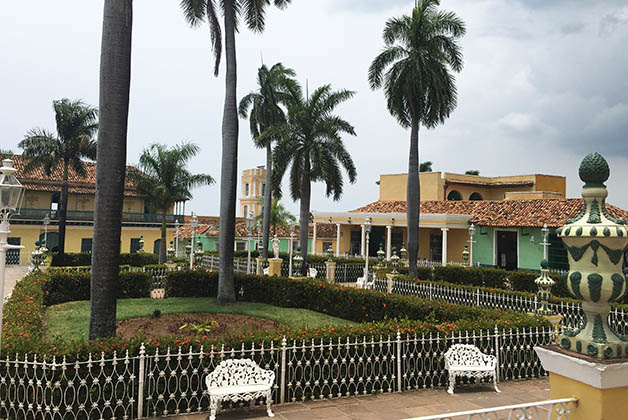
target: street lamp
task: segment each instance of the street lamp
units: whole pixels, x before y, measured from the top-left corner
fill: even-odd
[[[365,262],[364,277],[365,281],[368,281],[368,276],[369,254],[369,247],[370,233],[372,225],[370,216],[368,217],[364,223],[364,229],[366,236]]]
[[[179,232],[180,224],[178,220],[178,218],[175,222],[175,256],[178,257],[179,255]]]
[[[11,214],[18,212],[21,205],[23,194],[23,187],[14,175],[16,170],[13,166],[13,161],[9,159],[2,160],[2,167],[0,167],[0,299],[3,299],[4,295],[5,266],[6,262],[6,251],[13,249],[19,249],[23,246],[11,245],[8,244],[8,236],[10,232],[9,218]],[[3,303],[0,301],[0,331],[2,331],[2,319]]]
[[[476,228],[473,223],[469,226],[468,230],[469,234],[469,265],[473,267],[473,243],[476,243],[473,239],[474,235],[476,231]]]
[[[295,224],[290,224],[290,235],[289,256],[289,277],[293,276],[292,275],[293,265],[292,257],[293,253],[293,242],[295,231]]]
[[[251,246],[252,234],[252,230],[255,225],[254,214],[253,212],[250,212],[248,218],[246,218],[246,224],[248,235],[247,248],[248,252],[247,261],[247,274],[251,274]]]
[[[190,256],[189,269],[191,270],[193,269],[194,259],[194,242],[196,233],[196,229],[198,225],[198,219],[197,217],[193,212],[192,215],[190,223],[191,231],[192,229],[191,236]]]
[[[49,215],[47,212],[43,220],[44,228],[44,246],[47,246],[47,235],[48,225],[49,225],[51,220]]]
[[[541,230],[543,237],[543,241],[541,245],[543,245],[544,260],[548,260],[548,248],[550,244],[548,241],[549,231],[549,229],[546,222]]]

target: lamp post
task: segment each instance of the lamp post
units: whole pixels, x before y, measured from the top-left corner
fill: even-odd
[[[473,267],[473,243],[475,242],[473,239],[476,229],[476,228],[473,223],[469,226],[468,230],[469,232],[469,265]]]
[[[544,260],[548,260],[548,248],[550,244],[548,241],[549,231],[549,229],[546,222],[541,230],[543,237],[543,241],[541,245],[543,245],[543,252],[544,256],[543,258]]]
[[[178,257],[179,255],[179,231],[180,225],[178,219],[175,222],[175,256]]]
[[[252,234],[252,230],[255,225],[254,215],[251,211],[246,219],[246,223],[248,235],[247,248],[248,252],[247,259],[247,274],[251,274],[251,246]]]
[[[290,228],[290,234],[289,255],[289,277],[293,276],[292,275],[293,265],[292,257],[293,251],[293,242],[295,230],[295,225],[291,223]]]
[[[190,258],[189,265],[189,269],[192,270],[193,269],[194,259],[194,244],[196,232],[196,229],[198,225],[198,219],[197,217],[193,212],[190,223],[190,226],[192,230],[191,237]]]
[[[0,299],[3,299],[0,303],[0,331],[2,331],[2,319],[4,292],[5,271],[6,259],[6,251],[13,249],[19,249],[24,246],[8,245],[8,236],[10,232],[9,218],[12,212],[14,213],[18,211],[20,207],[23,195],[23,187],[14,175],[16,170],[13,166],[13,161],[9,159],[2,160],[2,167],[0,167]]]
[[[368,278],[369,253],[368,251],[369,249],[369,244],[371,227],[372,227],[371,219],[369,216],[364,223],[364,229],[366,237],[365,260],[364,278],[366,282]]]
[[[43,220],[44,228],[44,246],[47,246],[47,235],[48,225],[49,225],[51,220],[49,215],[47,212]]]

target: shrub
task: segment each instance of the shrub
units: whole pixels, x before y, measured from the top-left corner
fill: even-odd
[[[52,267],[63,266],[69,267],[72,266],[91,266],[91,253],[65,253],[63,262],[61,262],[60,256],[57,252],[52,255],[51,265]]]
[[[48,306],[71,301],[86,300],[90,300],[90,277],[89,273],[51,273],[46,279],[43,285],[43,303]],[[117,298],[143,298],[148,297],[150,292],[151,278],[150,274],[142,272],[120,272],[119,279]]]
[[[120,265],[126,265],[138,267],[151,264],[158,264],[159,260],[159,256],[151,253],[120,253]],[[91,266],[91,253],[66,253],[63,263],[62,265],[58,254],[53,254],[51,265],[54,266],[63,266],[67,267],[74,266]]]

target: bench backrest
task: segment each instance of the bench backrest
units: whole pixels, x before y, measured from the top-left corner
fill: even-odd
[[[230,386],[234,386],[258,384],[266,384],[271,385],[274,383],[275,375],[273,371],[262,369],[256,363],[250,359],[229,359],[221,362],[216,369],[207,376],[206,383],[208,388],[214,388]]]
[[[494,363],[493,357],[482,353],[476,346],[469,344],[456,344],[451,346],[445,354],[445,359],[449,366],[487,366]]]

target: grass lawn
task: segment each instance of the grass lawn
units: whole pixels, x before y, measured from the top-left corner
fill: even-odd
[[[263,318],[278,322],[288,327],[296,328],[303,327],[314,328],[326,326],[350,324],[350,322],[342,319],[305,309],[277,307],[261,303],[253,303],[243,302],[227,306],[218,306],[213,298],[170,298],[163,300],[146,299],[123,299],[117,301],[117,320],[152,316],[154,309],[159,309],[162,314],[177,313],[234,313]],[[66,341],[87,340],[89,325],[90,301],[76,301],[52,306],[47,308],[45,317],[47,337],[59,336]]]

